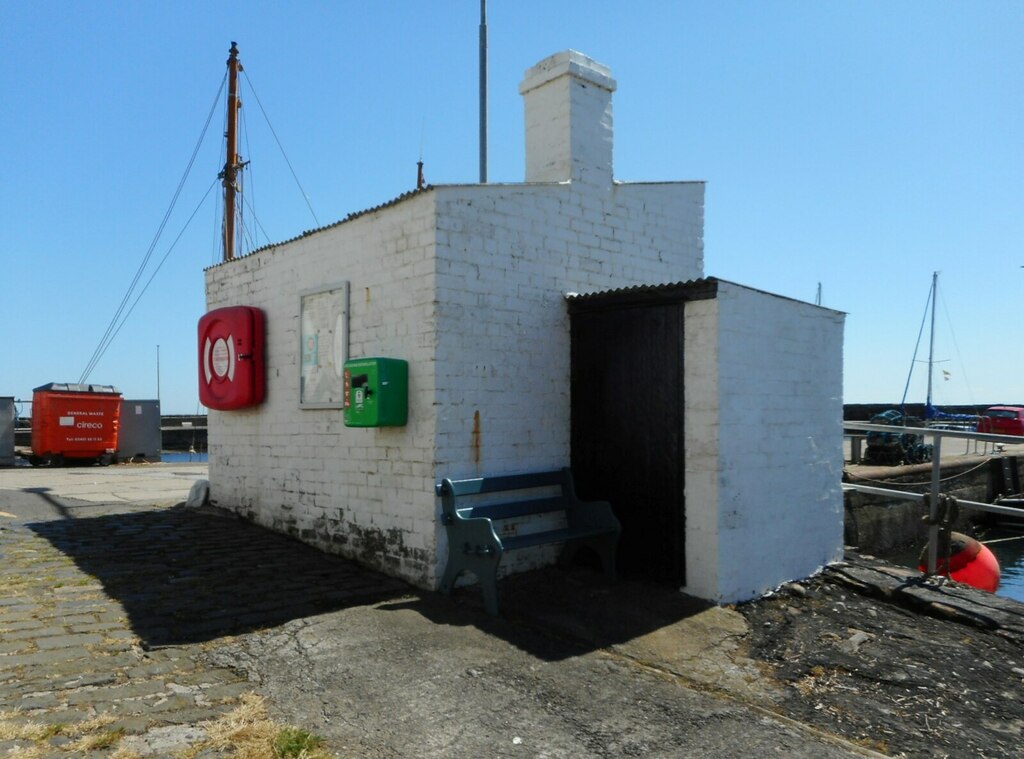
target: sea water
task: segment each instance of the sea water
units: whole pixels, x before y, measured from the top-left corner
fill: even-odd
[[[990,530],[982,537],[982,542],[986,544],[996,557],[999,563],[1001,571],[1000,587],[997,592],[998,595],[1024,602],[1024,533],[1019,531],[997,530]]]
[[[167,463],[208,463],[208,452],[195,453],[172,451],[163,451],[161,455],[161,461]]]

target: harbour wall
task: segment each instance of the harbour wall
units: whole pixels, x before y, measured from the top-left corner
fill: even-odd
[[[848,491],[844,495],[844,542],[864,552],[883,554],[926,543],[928,526],[922,521],[927,511],[922,503]],[[972,457],[967,461],[942,465],[942,493],[964,500],[987,502],[990,498],[988,457]],[[918,493],[930,492],[931,463],[896,467],[858,467],[855,475],[848,470],[844,475],[844,482],[884,487]],[[972,520],[979,520],[980,512],[962,509],[954,527],[957,531],[970,532]]]
[[[880,403],[865,403],[861,404],[844,404],[844,421],[850,421],[869,422],[875,415],[891,409],[901,409],[901,404],[895,403],[884,404]],[[980,415],[988,408],[995,405],[1019,406],[1024,404],[1016,401],[1008,402],[962,405],[941,405],[941,411],[948,414],[958,414],[976,416]],[[907,403],[902,406],[908,416],[924,418],[925,410],[925,403]]]

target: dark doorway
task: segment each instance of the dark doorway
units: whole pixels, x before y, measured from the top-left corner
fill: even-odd
[[[683,303],[670,305],[580,314],[572,321],[572,465],[581,498],[609,500],[623,527],[618,559],[622,574],[676,582],[685,582],[685,514],[683,492]]]
[[[571,461],[580,498],[609,501],[623,526],[618,555],[619,571],[625,576],[685,585],[684,368],[684,308],[688,300],[714,297],[716,283],[710,279],[686,284],[615,292],[570,299],[571,344]]]

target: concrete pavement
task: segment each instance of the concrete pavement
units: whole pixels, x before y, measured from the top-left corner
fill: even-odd
[[[472,589],[450,599],[414,589],[219,512],[179,507],[203,466],[152,465],[62,470],[6,470],[0,474],[0,752],[17,749],[27,756],[167,756],[202,743],[209,721],[237,706],[249,690],[267,696],[274,718],[317,732],[340,757],[603,757],[748,756],[768,752],[800,757],[864,756],[866,749],[774,713],[778,689],[742,652],[745,620],[734,610],[705,606],[663,590],[625,582],[609,585],[587,571],[540,573],[503,585],[504,619],[487,617]]]
[[[104,467],[98,466],[76,467],[28,467],[0,468],[0,491],[34,493],[65,501],[71,500],[94,504],[136,504],[169,506],[185,500],[193,483],[208,476],[208,466],[204,463],[142,463]],[[44,497],[32,515],[43,519],[49,514],[56,515],[54,503],[47,507]],[[97,513],[95,508],[87,513]]]

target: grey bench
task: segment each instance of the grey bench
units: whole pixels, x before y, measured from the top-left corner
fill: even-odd
[[[493,615],[498,615],[497,573],[503,554],[507,551],[549,544],[564,543],[560,559],[567,562],[580,547],[586,546],[595,550],[608,577],[615,578],[615,554],[621,527],[608,502],[583,502],[576,497],[571,470],[567,468],[560,470],[455,480],[445,478],[435,488],[442,501],[442,522],[446,528],[449,546],[448,561],[441,583],[441,592],[450,594],[459,575],[468,570],[474,574],[482,588],[486,610]],[[566,525],[523,534],[507,532],[501,528],[503,520],[563,512]],[[494,500],[482,496],[493,495]]]

